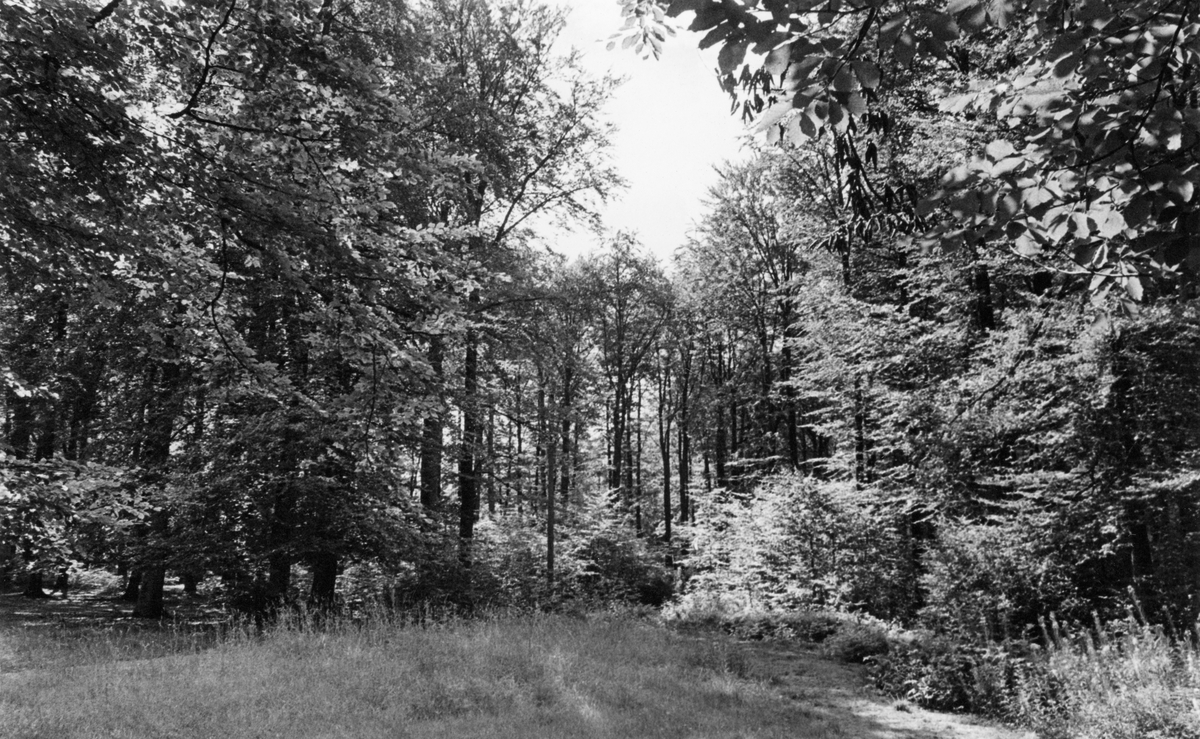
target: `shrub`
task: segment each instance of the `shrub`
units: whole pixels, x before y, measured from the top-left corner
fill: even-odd
[[[878,491],[857,488],[853,483],[819,480],[798,475],[780,475],[766,479],[747,496],[719,489],[699,502],[704,514],[694,529],[690,554],[684,562],[690,593],[746,595],[759,607],[778,613],[812,610],[862,610],[887,619],[905,614],[911,600],[911,581],[905,576],[906,558],[893,514],[882,505]]]
[[[1003,646],[971,646],[940,638],[925,638],[906,645],[895,645],[888,653],[875,655],[870,660],[870,675],[877,688],[890,695],[903,698],[925,708],[943,711],[964,711],[1001,718],[1009,718],[1009,707],[1017,681],[1027,677],[1036,664]]]
[[[107,570],[98,568],[82,568],[80,569],[72,569],[69,586],[72,592],[88,592],[100,595],[119,595],[123,589],[123,577]]]
[[[971,524],[945,520],[939,527],[939,535],[924,555],[925,574],[920,578],[926,602],[920,613],[922,622],[937,630],[966,639],[1000,640],[1020,637],[1036,625],[1039,614],[1058,611],[1072,601],[1073,591],[1068,575],[1073,569],[1039,542],[1040,531],[1037,518],[1018,515],[1005,523]]]
[[[846,662],[861,663],[872,657],[886,654],[889,650],[889,643],[886,633],[878,626],[859,623],[846,623],[822,643],[822,651],[827,655]]]

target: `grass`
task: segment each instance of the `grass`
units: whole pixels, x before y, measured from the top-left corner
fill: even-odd
[[[382,622],[357,628],[350,624],[317,632],[291,624],[261,636],[235,630],[207,645],[179,640],[159,646],[171,655],[137,660],[136,637],[77,643],[84,658],[71,664],[55,658],[39,669],[0,675],[0,732],[14,739],[186,737],[414,737],[706,737],[843,737],[844,732],[748,677],[736,645],[679,635],[634,618],[525,615],[418,627]]]

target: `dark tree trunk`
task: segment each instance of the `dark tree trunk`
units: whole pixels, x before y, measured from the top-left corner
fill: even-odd
[[[996,329],[993,300],[990,285],[990,277],[986,265],[979,264],[975,267],[971,279],[971,286],[975,293],[975,322],[978,328],[986,333]]]
[[[268,557],[267,597],[271,601],[270,605],[275,606],[286,600],[290,591],[291,579],[292,558],[284,552],[276,552]]]
[[[552,592],[554,587],[555,561],[556,492],[557,446],[554,436],[552,419],[547,419],[546,429],[547,435],[546,444],[546,453],[545,496],[547,516],[546,538],[547,550],[546,558],[547,572],[547,588]]]
[[[121,598],[122,602],[127,602],[136,603],[139,598],[139,593],[142,575],[141,571],[136,569],[131,571],[126,581],[125,588]]]
[[[724,406],[719,405],[717,411],[716,447],[714,451],[717,487],[725,487],[729,484],[726,469],[727,440],[726,432],[726,410]]]
[[[441,497],[441,480],[443,449],[443,419],[441,413],[435,412],[424,418],[420,460],[420,493],[422,505],[429,510],[439,508]],[[436,381],[440,384],[443,371],[443,338],[435,335],[430,340],[428,359]]]
[[[459,496],[460,500],[459,537],[464,543],[463,550],[469,561],[469,543],[472,538],[479,511],[478,468],[478,455],[482,440],[482,424],[480,416],[479,377],[479,352],[477,331],[473,328],[467,331],[463,371],[464,385],[463,414],[463,428],[458,473]],[[469,303],[473,306],[478,305],[479,297],[477,290],[472,292]]]
[[[185,571],[180,575],[184,588],[184,593],[188,595],[194,595],[198,593],[198,584],[201,578],[197,573],[190,571]]]
[[[8,426],[8,442],[13,454],[16,459],[25,459],[29,457],[34,417],[31,401],[27,398],[18,396],[11,390],[8,394],[7,404],[10,411]]]
[[[310,563],[312,578],[309,599],[309,604],[315,611],[330,611],[334,609],[336,602],[336,584],[339,564],[337,555],[329,552],[321,552],[313,557]]]
[[[573,372],[569,361],[564,370],[562,396],[562,415],[560,437],[562,474],[560,491],[561,501],[564,507],[568,504],[573,470],[571,427],[571,418],[573,398],[572,388],[573,380]]]
[[[143,618],[161,619],[163,613],[163,602],[165,578],[165,567],[162,562],[162,555],[151,557],[151,562],[143,565],[133,616]],[[169,514],[164,510],[157,510],[151,513],[149,523],[150,535],[160,548],[168,532]]]
[[[44,575],[39,571],[33,571],[30,575],[23,592],[23,596],[29,598],[49,598],[50,596],[44,590]]]
[[[672,537],[672,525],[673,517],[672,508],[671,485],[670,420],[663,403],[660,401],[658,412],[659,429],[659,442],[662,470],[663,517],[664,527],[663,542],[670,544]]]
[[[157,619],[163,617],[164,607],[164,593],[165,571],[161,565],[147,566],[142,574],[137,601],[132,614],[135,617]]]

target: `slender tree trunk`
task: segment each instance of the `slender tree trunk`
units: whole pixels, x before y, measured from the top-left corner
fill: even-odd
[[[635,431],[635,447],[633,456],[634,460],[632,467],[635,480],[633,485],[635,493],[636,507],[636,529],[639,533],[643,530],[642,511],[642,503],[645,498],[643,482],[643,423],[642,419],[643,399],[643,390],[642,381],[639,377],[636,385],[637,391],[637,397]]]
[[[994,306],[990,284],[989,272],[985,264],[977,264],[974,269],[970,280],[972,289],[975,293],[975,322],[979,329],[985,332],[990,332],[996,328]]]
[[[545,428],[547,435],[545,444],[546,452],[545,496],[547,517],[546,536],[546,567],[547,587],[549,591],[553,593],[555,569],[555,537],[556,515],[556,477],[557,461],[556,457],[557,445],[553,431],[554,426],[553,419],[547,417]],[[544,390],[540,395],[545,396]]]
[[[182,413],[182,373],[180,365],[175,361],[168,360],[160,363],[158,369],[158,381],[153,387],[155,394],[153,416],[147,425],[143,446],[143,462],[155,479],[151,484],[161,485],[169,464],[175,419]],[[165,566],[162,550],[169,531],[169,512],[163,507],[151,513],[149,521],[149,533],[159,553],[142,563],[138,599],[132,614],[136,617],[157,619],[163,616],[163,590],[165,582]],[[172,354],[175,348],[173,340],[167,339],[166,348]]]
[[[664,397],[668,383],[664,379],[660,384],[659,390],[658,419],[658,428],[659,446],[662,468],[663,518],[664,526],[663,541],[669,545],[672,539],[672,522],[673,518],[671,492],[671,452],[670,448],[671,422]],[[663,372],[665,377],[666,371],[664,367]]]
[[[443,427],[443,418],[440,412],[432,412],[424,419],[420,459],[420,493],[422,506],[428,509],[435,509],[440,506],[442,490]],[[440,336],[435,336],[430,339],[428,359],[436,382],[441,386],[444,364],[444,339]]]
[[[563,375],[561,435],[560,433],[562,475],[560,493],[564,508],[569,502],[570,487],[573,477],[573,460],[571,452],[571,438],[573,391],[573,368],[568,360]]]
[[[479,352],[477,331],[472,328],[467,331],[466,346],[463,368],[464,383],[463,426],[458,475],[460,502],[459,534],[466,560],[469,561],[469,543],[473,537],[474,527],[478,517],[479,501],[477,466],[477,456],[482,438],[482,425],[480,417],[479,378]],[[479,301],[478,289],[471,293],[470,305],[477,305]]]
[[[496,416],[495,409],[490,409],[488,418],[486,442],[487,455],[485,459],[487,487],[486,493],[489,517],[495,517],[497,504],[496,485],[496,458],[495,435]]]
[[[717,486],[725,487],[729,484],[726,472],[726,421],[725,417],[726,409],[724,405],[718,405],[717,412],[716,446],[714,450]]]

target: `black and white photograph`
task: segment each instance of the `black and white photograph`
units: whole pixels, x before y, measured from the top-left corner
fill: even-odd
[[[1200,5],[1194,0],[0,0],[0,739],[1200,739]]]

